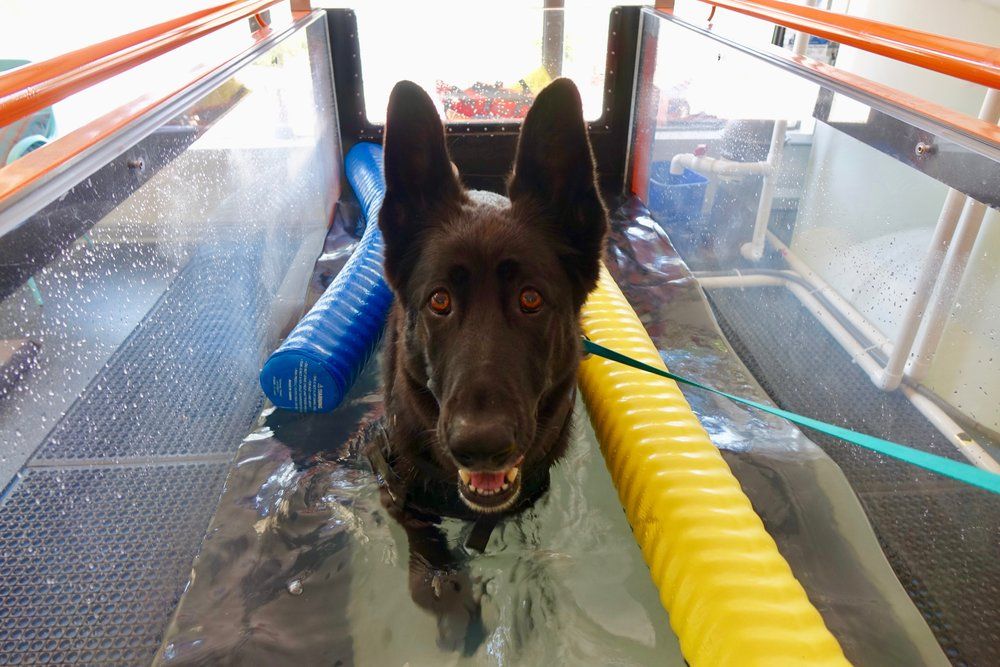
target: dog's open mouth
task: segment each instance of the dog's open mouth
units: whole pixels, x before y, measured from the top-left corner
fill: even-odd
[[[459,467],[459,480],[458,484],[459,494],[463,502],[473,510],[484,513],[500,512],[512,506],[520,492],[522,480],[520,466],[523,461],[523,456],[511,467],[497,471],[473,471]]]

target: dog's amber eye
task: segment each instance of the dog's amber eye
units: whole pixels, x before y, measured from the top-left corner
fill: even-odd
[[[449,293],[445,290],[439,289],[432,294],[429,301],[429,306],[435,313],[442,314],[447,314],[451,308],[451,302]]]
[[[519,302],[522,310],[527,313],[533,313],[538,311],[542,307],[543,301],[540,293],[536,290],[531,288],[527,288],[521,291]]]

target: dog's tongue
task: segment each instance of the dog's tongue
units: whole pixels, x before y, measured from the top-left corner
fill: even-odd
[[[505,473],[501,472],[492,473],[484,472],[471,472],[470,485],[480,490],[491,491],[497,490],[502,487],[505,477]]]

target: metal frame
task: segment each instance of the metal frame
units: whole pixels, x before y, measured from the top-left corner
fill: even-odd
[[[643,15],[640,19],[634,57],[635,61],[633,76],[631,105],[625,161],[626,176],[625,193],[638,195],[642,201],[648,200],[648,186],[652,153],[655,136],[656,117],[650,97],[654,91],[653,79],[654,69],[648,66],[643,67],[643,63],[655,63],[658,49],[659,31],[659,22],[649,20]]]
[[[638,36],[641,13],[641,7],[615,7],[610,14],[605,75],[604,108],[601,118],[588,124],[602,189],[605,193],[620,194],[625,184],[625,159],[627,150]],[[364,101],[364,79],[360,55],[360,38],[356,13],[349,9],[328,9],[327,16],[330,34],[340,126],[345,151],[359,141],[381,142],[383,127],[369,122]],[[520,122],[482,122],[478,123],[446,123],[445,128],[449,150],[468,187],[504,192],[515,152]],[[560,9],[545,9],[544,13],[564,11]]]
[[[1000,207],[1000,171],[996,160],[962,145],[944,134],[917,127],[883,110],[872,107],[866,121],[862,123],[833,122],[829,117],[835,92],[824,87],[813,114],[815,119],[933,178],[991,206]]]

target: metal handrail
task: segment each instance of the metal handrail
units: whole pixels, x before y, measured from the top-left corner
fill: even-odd
[[[249,58],[255,57],[262,45],[276,43],[305,22],[314,20],[316,12],[293,12],[286,18],[281,10],[270,21],[259,13],[261,6],[287,6],[288,0],[274,0],[270,3],[245,1],[233,4],[244,8],[234,21],[253,16],[258,25],[268,24],[267,28],[239,33],[220,49],[213,47],[204,52],[201,59],[173,76],[148,82],[132,101],[118,106],[78,128],[0,168],[0,236],[11,230],[50,201],[53,193],[70,186],[88,173],[86,156],[100,160],[114,158],[133,137],[140,139],[151,129],[174,115],[194,98],[186,97],[190,91],[204,90],[201,86],[211,81],[220,82]]]
[[[236,22],[256,15],[282,0],[235,0],[152,26],[11,71],[0,75],[0,127],[41,110],[75,93],[199,38]]]
[[[699,0],[704,3],[761,19],[795,30],[831,40],[903,62],[992,88],[1000,88],[1000,47],[967,41],[907,28],[891,24],[776,0]]]

